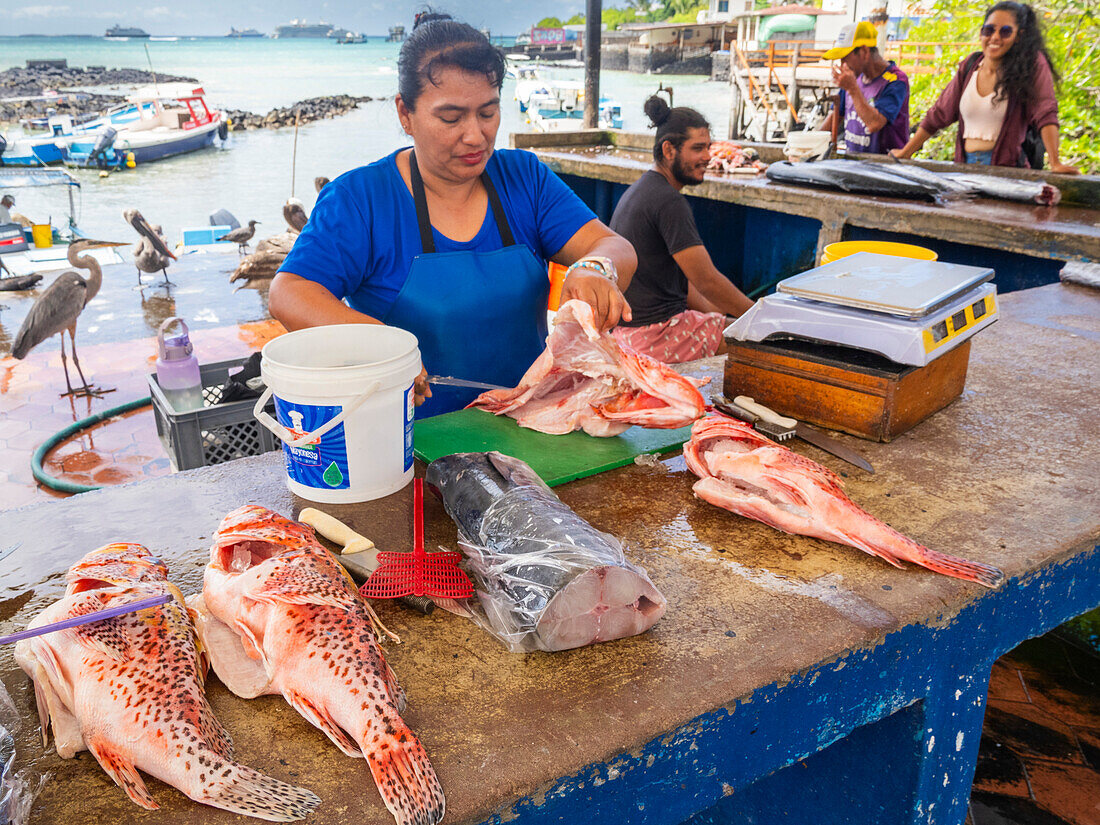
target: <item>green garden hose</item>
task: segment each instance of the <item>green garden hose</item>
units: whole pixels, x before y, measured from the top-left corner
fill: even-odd
[[[147,396],[108,409],[94,414],[69,425],[55,433],[36,449],[32,457],[32,471],[35,479],[46,487],[63,493],[81,493],[100,489],[100,485],[86,485],[62,480],[50,475],[45,471],[43,463],[47,454],[66,439],[105,420],[153,403],[151,397]]]

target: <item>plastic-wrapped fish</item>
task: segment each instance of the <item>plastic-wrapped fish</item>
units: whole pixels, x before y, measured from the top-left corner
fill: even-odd
[[[984,197],[1053,206],[1060,202],[1061,192],[1057,187],[1040,180],[1033,181],[978,174],[956,173],[949,173],[945,176],[956,182],[971,187]]]
[[[893,167],[886,164],[847,160],[826,160],[800,163],[781,162],[770,164],[766,174],[769,179],[781,183],[798,184],[889,197],[932,200],[941,205],[957,199],[961,195],[947,183],[938,181],[918,180],[916,174],[892,174]]]
[[[447,512],[458,525],[462,544],[484,616],[475,612],[473,618],[514,651],[538,649],[556,651],[637,635],[652,627],[666,611],[666,601],[642,569],[626,559],[619,540],[594,528],[558,499],[526,463],[497,452],[456,454],[435,460],[428,467],[424,481],[440,494]]]

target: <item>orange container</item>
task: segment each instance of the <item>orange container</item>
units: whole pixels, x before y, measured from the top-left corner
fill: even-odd
[[[557,311],[559,307],[562,290],[567,271],[567,267],[550,261],[548,268],[548,274],[550,281],[550,290],[548,302],[548,310],[553,311]]]

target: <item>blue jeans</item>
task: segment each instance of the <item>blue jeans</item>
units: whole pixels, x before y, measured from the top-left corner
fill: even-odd
[[[987,151],[969,152],[964,151],[965,163],[969,164],[986,165],[992,165],[992,150],[985,150]]]

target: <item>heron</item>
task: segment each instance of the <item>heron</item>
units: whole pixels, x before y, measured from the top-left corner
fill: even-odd
[[[255,232],[255,226],[261,222],[254,220],[250,220],[247,227],[242,227],[231,231],[216,239],[218,241],[227,241],[237,243],[239,247],[239,253],[243,254],[247,246],[247,244],[252,238]]]
[[[161,234],[161,226],[151,226],[137,209],[128,209],[123,212],[124,219],[131,224],[142,238],[135,247],[133,254],[138,277],[138,284],[143,285],[141,278],[142,272],[154,273],[158,271],[164,273],[164,287],[172,285],[167,276],[166,269],[170,259],[176,261],[176,257],[168,248]]]
[[[73,270],[62,272],[38,298],[24,320],[15,338],[11,354],[17,359],[23,360],[34,347],[55,334],[61,335],[61,354],[67,389],[62,395],[97,396],[114,390],[102,390],[92,387],[83,375],[75,347],[75,335],[78,318],[86,306],[98,293],[102,284],[102,268],[94,256],[81,254],[92,248],[125,246],[129,244],[88,239],[81,239],[69,244],[67,260],[74,268],[88,270],[87,280]],[[74,390],[68,371],[64,340],[64,331],[68,331],[72,347],[73,361],[83,384]]]

